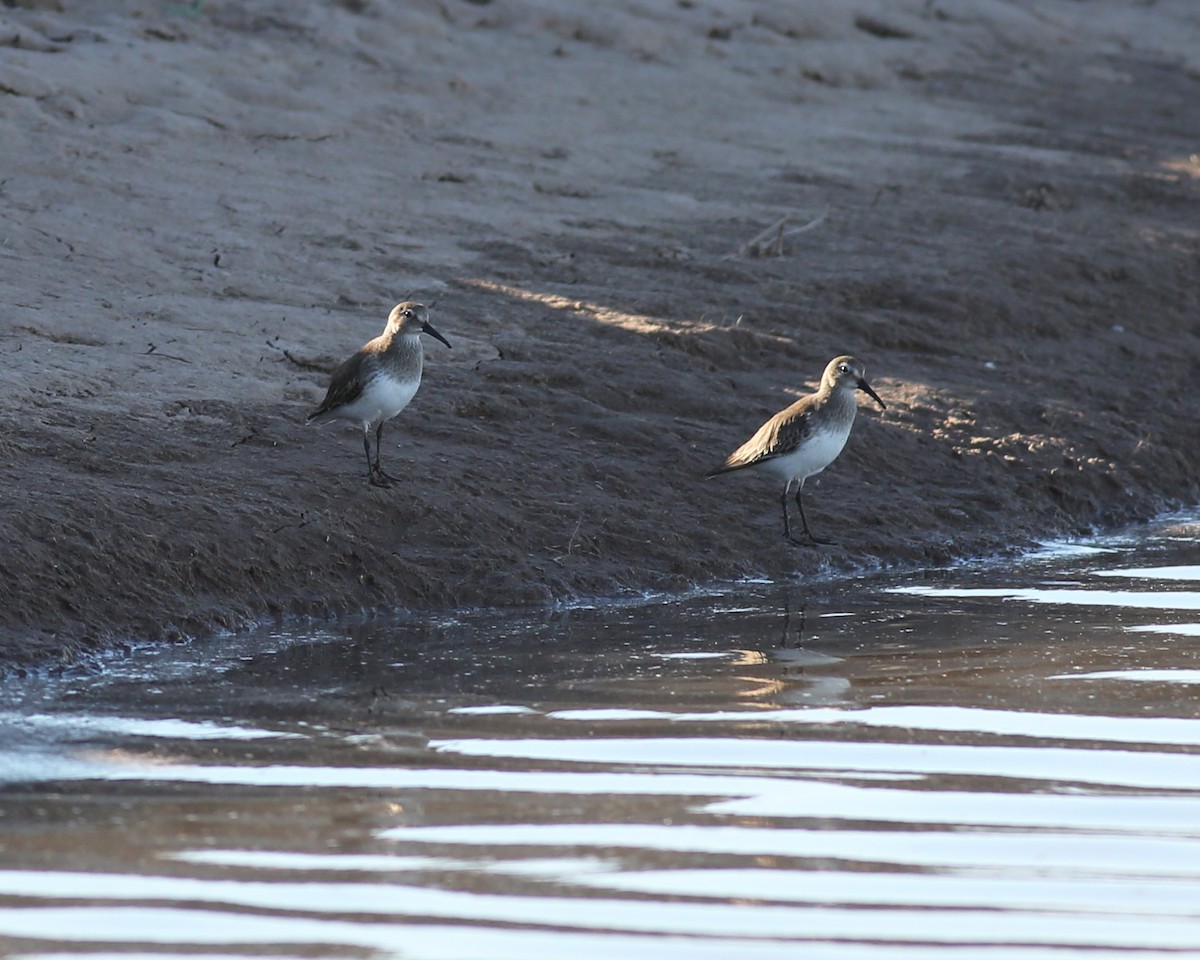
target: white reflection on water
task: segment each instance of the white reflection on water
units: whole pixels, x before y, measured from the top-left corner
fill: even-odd
[[[1038,548],[1025,556],[1030,560],[1052,560],[1083,557],[1122,552],[1115,548],[1098,546],[1065,541],[1045,541],[1039,544]]]
[[[306,734],[293,731],[271,731],[258,728],[207,721],[191,721],[173,718],[156,719],[88,714],[23,714],[12,711],[0,712],[0,727],[27,733],[31,731],[61,735],[65,734],[76,740],[108,735],[185,740],[247,740],[270,739],[306,739]]]
[[[1200,803],[1188,796],[992,793],[985,790],[910,790],[801,778],[794,771],[787,777],[748,775],[485,770],[472,769],[340,768],[309,766],[132,765],[123,763],[106,768],[103,778],[111,781],[182,782],[270,787],[451,790],[469,792],[523,793],[548,795],[728,798],[697,804],[695,810],[730,815],[839,819],[919,823],[1147,831],[1151,833],[1193,834],[1200,819]],[[1161,770],[1181,784],[1193,782],[1193,766],[1164,763]],[[849,772],[850,778],[878,778],[878,771]],[[911,779],[912,773],[894,772],[887,777],[898,783]],[[97,777],[96,766],[88,773],[76,769],[78,780]],[[55,771],[55,779],[70,779],[66,766]],[[1137,768],[1128,779],[1139,782]]]
[[[339,956],[338,946],[358,947],[404,958],[416,956],[430,960],[462,960],[467,957],[491,960],[526,960],[568,956],[575,960],[611,960],[615,957],[652,957],[656,960],[796,960],[798,953],[808,960],[930,960],[928,943],[870,942],[865,929],[840,939],[828,936],[814,942],[807,938],[778,942],[751,939],[702,939],[697,937],[584,932],[446,924],[351,923],[338,921],[309,921],[302,918],[240,917],[223,940],[217,934],[211,911],[150,908],[120,908],[112,910],[100,942],[162,943],[166,941],[137,936],[139,930],[178,929],[188,944],[222,944],[221,954],[186,952],[189,960],[263,956],[254,945],[271,942],[286,945],[317,943]],[[81,930],[96,922],[97,910],[89,908],[14,909],[16,935],[38,936],[38,928]],[[987,960],[1061,960],[1062,947],[997,943],[988,947]],[[147,953],[143,950],[107,954],[87,948],[87,960],[177,960],[180,952]],[[936,960],[980,960],[979,947],[939,941]],[[1128,950],[1120,947],[1088,946],[1088,958],[1128,960]],[[22,960],[75,960],[80,954],[24,951]],[[1148,945],[1136,956],[1178,956],[1173,951],[1154,953]],[[272,949],[271,958],[289,957]],[[242,943],[252,947],[248,952],[238,948]]]
[[[1065,748],[826,741],[808,740],[643,737],[623,739],[600,738],[539,740],[525,739],[431,741],[430,746],[439,752],[489,757],[613,765],[624,764],[643,766],[834,771],[847,774],[863,771],[875,774],[979,776],[1148,788],[1200,790],[1200,755]]]
[[[1102,911],[1130,915],[1186,914],[1200,902],[1200,877],[1141,879],[1143,896],[1131,899],[1128,888],[1113,883],[1112,876],[1100,878],[992,877],[973,873],[966,884],[962,875],[908,874],[900,884],[896,874],[860,870],[714,869],[615,871],[610,868],[591,873],[575,862],[559,878],[612,891],[725,899],[752,898],[775,902],[937,907],[991,907],[998,910],[1071,911],[1090,914]]]
[[[1174,581],[1200,581],[1200,566],[1189,565],[1180,566],[1144,567],[1093,571],[1094,575],[1104,577],[1113,577],[1138,578]]]
[[[180,953],[172,949],[153,952],[143,948],[129,951],[111,952],[89,948],[86,953],[87,960],[179,960]],[[187,960],[232,960],[236,958],[261,956],[256,953],[243,952],[239,949],[224,948],[219,952],[196,951],[193,947],[186,952]],[[77,960],[80,954],[26,949],[17,955],[23,960]],[[271,960],[308,960],[299,952],[291,954],[285,952],[271,951]]]
[[[1005,824],[1027,828],[1058,828],[1113,831],[1134,830],[1160,834],[1175,833],[1190,835],[1196,833],[1200,806],[1194,796],[1115,796],[1078,794],[1066,791],[1062,795],[993,793],[977,790],[938,790],[936,803],[929,803],[927,791],[878,789],[850,791],[795,790],[795,781],[768,781],[769,786],[751,796],[710,803],[704,808],[711,813],[740,816],[798,818],[819,817],[837,819],[936,824],[987,825]]]
[[[997,598],[1019,600],[1042,604],[1100,606],[1157,610],[1200,610],[1200,591],[1163,591],[1147,592],[1094,589],[990,588],[973,588],[909,586],[890,589],[892,593],[944,598]]]
[[[1200,684],[1200,670],[1170,670],[1136,669],[1073,674],[1054,675],[1048,678],[1054,680],[1066,679],[1077,680],[1092,680],[1115,679],[1142,682],[1160,682],[1186,684]]]
[[[1127,627],[1128,632],[1148,632],[1179,635],[1184,636],[1200,636],[1200,623],[1187,623],[1172,625],[1165,624],[1161,625],[1156,624]]]
[[[286,917],[248,915],[226,908],[217,924],[209,911],[157,907],[45,908],[0,910],[0,934],[45,937],[49,921],[75,924],[56,928],[59,940],[81,930],[83,940],[163,943],[312,942],[374,943],[380,920],[404,917],[531,924],[551,928],[714,937],[819,939],[961,941],[960,929],[967,924],[972,942],[981,944],[1022,942],[1080,947],[1099,942],[1112,946],[1200,947],[1200,927],[1186,917],[1156,916],[1152,927],[1144,923],[1146,915],[1132,903],[1127,910],[1090,913],[1085,924],[1074,916],[1032,910],[1025,913],[1018,933],[1003,910],[955,908],[952,916],[942,916],[939,908],[859,910],[817,905],[802,908],[738,901],[677,902],[589,897],[583,912],[566,912],[562,897],[481,893],[402,884],[224,881],[183,878],[0,870],[0,891],[20,895],[77,899],[177,901],[286,912]],[[354,915],[353,932],[318,915]],[[298,910],[319,916],[296,916]]]
[[[265,870],[401,872],[458,867],[466,863],[440,858],[417,856],[394,856],[383,854],[346,854],[291,852],[267,850],[186,850],[169,853],[165,858],[185,862]]]
[[[1003,875],[1036,875],[1040,877],[1149,878],[1200,880],[1200,835],[1166,836],[1078,832],[1017,832],[1009,830],[934,830],[802,829],[773,825],[769,830],[754,826],[682,824],[598,824],[530,823],[400,827],[382,831],[379,836],[404,844],[432,844],[489,851],[503,846],[550,850],[575,849],[611,856],[622,850],[827,860],[963,872],[988,871]]]
[[[655,654],[661,658],[669,660],[675,659],[686,660],[725,659],[731,655],[725,652],[670,652]]]
[[[777,723],[827,725],[838,724],[907,730],[949,731],[1094,742],[1200,745],[1200,719],[1169,717],[1121,717],[1072,713],[1046,713],[993,710],[980,708],[913,705],[844,709],[823,707],[751,710],[720,710],[704,713],[611,708],[552,711],[546,718],[591,723],[650,720],[689,723]],[[1073,679],[1079,675],[1063,674],[1046,679]]]

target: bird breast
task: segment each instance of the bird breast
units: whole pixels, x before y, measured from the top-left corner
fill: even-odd
[[[419,377],[401,381],[385,376],[377,376],[366,384],[359,398],[344,408],[344,415],[346,419],[354,420],[373,427],[397,415],[410,403],[417,391],[420,382]]]
[[[812,434],[792,452],[774,458],[763,463],[764,467],[786,480],[802,479],[820,472],[836,459],[844,447],[849,435],[849,430],[827,430]]]

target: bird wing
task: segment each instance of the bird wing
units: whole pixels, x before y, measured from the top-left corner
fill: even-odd
[[[354,402],[361,394],[364,386],[363,369],[364,352],[360,351],[346,360],[334,371],[325,397],[317,409],[307,416],[310,421],[341,406]]]
[[[792,453],[801,443],[813,434],[808,411],[799,407],[803,400],[767,420],[752,437],[733,452],[720,467],[708,475],[712,476],[744,468]]]

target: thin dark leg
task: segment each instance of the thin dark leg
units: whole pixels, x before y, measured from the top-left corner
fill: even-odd
[[[803,510],[802,499],[802,493],[803,485],[796,489],[795,500],[799,510],[805,533],[811,543],[827,545],[832,545],[834,541],[815,537],[810,530]]]
[[[373,463],[371,456],[370,441],[370,431],[366,428],[363,440],[368,466],[368,478],[371,485],[384,487],[391,486],[391,481],[380,469],[378,461],[378,449],[379,441],[377,432],[376,447],[376,456]]]
[[[380,461],[381,451],[381,442],[383,423],[382,421],[377,428],[376,433],[376,453],[374,465],[374,473],[388,481],[397,482],[398,478],[392,476],[383,471]]]
[[[792,540],[790,532],[790,525],[788,511],[790,484],[785,486],[781,499],[784,533],[785,539]]]
[[[370,446],[369,435],[369,431],[365,430],[363,438],[364,449],[367,461],[369,475],[373,474],[373,469]]]

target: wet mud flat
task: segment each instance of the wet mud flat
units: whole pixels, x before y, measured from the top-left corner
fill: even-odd
[[[198,636],[364,610],[435,611],[616,597],[751,577],[776,579],[922,565],[1018,548],[1040,537],[1119,524],[1200,500],[1199,298],[1197,13],[1192,4],[1057,3],[1033,12],[983,3],[894,5],[882,21],[838,4],[680,5],[650,12],[635,5],[324,4],[196,7],[101,0],[82,7],[20,2],[0,16],[0,138],[6,144],[0,323],[0,657],[6,665],[60,663],[131,641]],[[777,492],[764,480],[700,480],[765,418],[811,388],[830,357],[858,355],[889,409],[862,413],[844,455],[807,489],[809,518],[839,548],[797,551],[779,538]],[[391,305],[408,296],[425,300],[455,350],[432,356],[420,394],[388,431],[387,461],[409,479],[390,492],[366,486],[355,432],[302,428],[337,362],[380,329]],[[751,251],[745,244],[786,216],[782,229]]]

